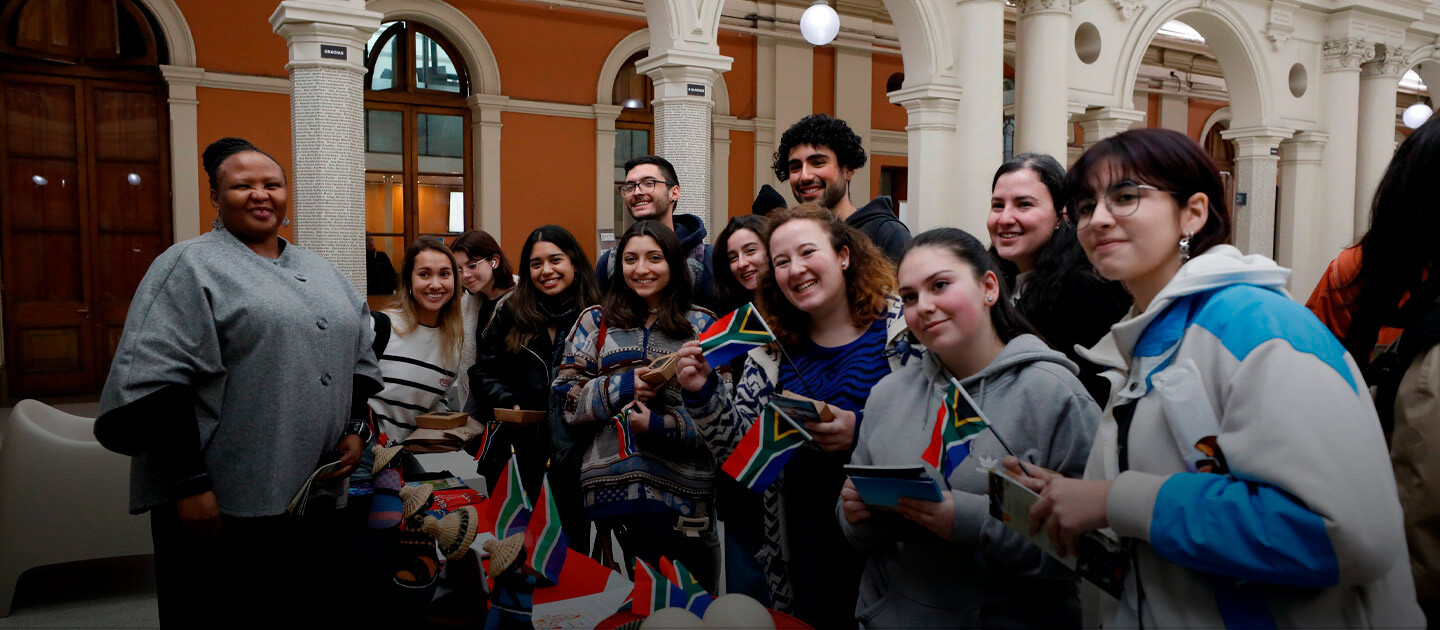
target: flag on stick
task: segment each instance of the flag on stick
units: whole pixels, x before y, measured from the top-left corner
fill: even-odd
[[[629,414],[633,408],[633,404],[628,404],[609,419],[616,431],[617,451],[619,459],[623,460],[637,453],[633,434],[630,427]]]
[[[524,492],[517,459],[512,449],[512,455],[506,468],[497,482],[492,487],[492,491],[485,503],[485,514],[480,523],[494,523],[493,534],[501,540],[517,533],[524,533],[530,516],[531,506]]]
[[[930,442],[922,454],[922,460],[943,473],[942,477],[947,479],[951,473],[970,454],[970,442],[988,426],[978,408],[959,383],[952,378],[938,411],[935,424]]]
[[[526,567],[552,583],[557,583],[567,556],[567,542],[553,497],[550,490],[547,473],[543,481],[540,496],[526,528],[524,543],[527,550]]]
[[[756,492],[762,492],[772,484],[796,449],[812,437],[773,404],[767,404],[760,416],[746,433],[722,466],[722,470],[738,481]]]
[[[662,555],[660,563],[660,572],[671,582],[679,586],[686,598],[684,608],[690,612],[702,618],[714,598],[679,561],[672,561]]]
[[[716,321],[699,335],[698,339],[707,362],[713,367],[725,364],[747,352],[752,348],[765,345],[775,340],[775,336],[764,319],[752,303],[748,303]]]
[[[681,588],[673,583],[658,571],[637,557],[635,561],[634,584],[629,601],[633,613],[640,616],[647,616],[660,609],[671,607],[684,607],[688,597]]]

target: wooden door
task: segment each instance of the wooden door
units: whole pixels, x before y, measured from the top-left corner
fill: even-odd
[[[101,389],[135,288],[152,260],[170,243],[168,159],[164,97],[158,86],[28,74],[0,74],[0,127],[6,131],[0,155],[0,248],[3,252],[3,274],[6,363],[11,397],[92,393]]]

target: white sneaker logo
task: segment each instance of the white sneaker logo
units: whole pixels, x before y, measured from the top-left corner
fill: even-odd
[[[989,470],[996,467],[998,463],[998,458],[987,457],[982,455],[977,455],[979,463],[979,466],[975,469],[981,474],[988,474]]]

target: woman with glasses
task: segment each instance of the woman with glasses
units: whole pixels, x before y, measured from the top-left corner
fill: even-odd
[[[991,242],[990,253],[1003,277],[1014,304],[1050,346],[1060,351],[1080,367],[1080,380],[1094,399],[1103,404],[1110,394],[1110,383],[1098,375],[1102,369],[1078,356],[1075,346],[1089,347],[1099,340],[1131,306],[1131,298],[1119,283],[1101,278],[1087,260],[1076,235],[1075,227],[1062,213],[1065,170],[1052,156],[1027,152],[1004,162],[992,180],[992,206],[986,222]]]
[[[1026,465],[1033,479],[1020,475],[1018,460],[1005,458],[1011,474],[1043,495],[1030,512],[1032,533],[1042,529],[1062,556],[1076,553],[1078,535],[1101,529],[1122,539],[1131,564],[1121,601],[1102,600],[1118,627],[1422,627],[1425,623],[1416,603],[1394,480],[1376,415],[1358,367],[1327,329],[1283,290],[1289,271],[1260,255],[1245,255],[1226,243],[1231,225],[1220,177],[1207,155],[1189,138],[1169,130],[1141,128],[1101,141],[1084,154],[1069,173],[1070,206],[1083,248],[1102,276],[1127,284],[1135,306],[1095,347],[1080,354],[1105,367],[1120,389],[1107,406],[1082,480]]]

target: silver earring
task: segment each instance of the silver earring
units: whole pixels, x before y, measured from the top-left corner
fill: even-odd
[[[289,227],[291,225],[291,221],[289,217],[286,217],[286,218],[282,220],[282,224],[281,225],[285,227]]]
[[[986,301],[988,302],[992,302],[994,301],[994,297],[992,296],[987,296]]]
[[[223,223],[218,215],[217,215],[212,223],[212,229],[219,229],[223,227]]]
[[[1182,261],[1187,261],[1191,258],[1190,245],[1193,233],[1188,233],[1179,240],[1179,250]]]

